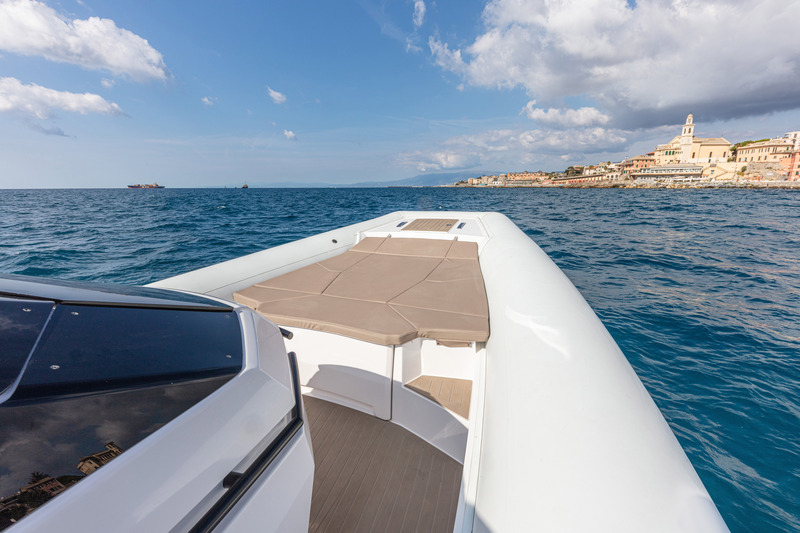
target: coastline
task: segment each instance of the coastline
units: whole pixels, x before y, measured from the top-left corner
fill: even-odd
[[[563,188],[574,189],[698,189],[769,189],[800,190],[800,182],[779,181],[745,182],[705,182],[671,183],[660,182],[656,183],[638,183],[631,181],[605,181],[603,182],[563,183],[553,184],[546,184],[542,183],[532,184],[479,185],[459,184],[444,185],[446,187],[483,189],[488,188],[495,189],[518,188],[522,189],[535,188],[559,189]]]

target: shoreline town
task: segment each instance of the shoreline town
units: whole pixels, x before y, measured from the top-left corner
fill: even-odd
[[[653,152],[629,158],[618,163],[606,162],[584,166],[571,166],[562,172],[511,172],[504,174],[465,179],[452,185],[458,187],[584,187],[607,188],[701,188],[712,187],[763,188],[800,188],[800,131],[788,132],[782,137],[733,144],[723,138],[699,138],[694,136],[694,117],[689,113],[680,133],[666,144],[658,145]]]

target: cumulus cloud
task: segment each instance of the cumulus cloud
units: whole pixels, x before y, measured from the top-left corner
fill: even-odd
[[[274,90],[267,86],[267,91],[269,96],[275,104],[281,104],[285,103],[287,99],[285,95],[279,92]]]
[[[624,131],[599,127],[588,127],[559,130],[490,130],[476,134],[454,137],[429,150],[409,152],[398,155],[399,164],[416,167],[419,171],[460,170],[475,168],[481,166],[499,168],[521,168],[520,165],[536,161],[541,162],[561,157],[566,151],[572,154],[590,154],[611,153],[626,149],[629,133]]]
[[[523,110],[529,118],[540,124],[558,127],[582,127],[594,125],[600,125],[608,123],[610,117],[593,107],[582,107],[578,109],[559,109],[551,108],[546,110],[535,107],[536,102],[533,100],[527,104]]]
[[[139,81],[154,79],[167,80],[168,74],[162,55],[150,45],[148,41],[130,31],[117,27],[113,20],[94,17],[84,20],[70,20],[43,3],[32,0],[7,0],[0,3],[0,50],[17,54],[41,56],[51,61],[73,64],[92,70],[104,70]]]
[[[471,153],[464,153],[451,149],[440,151],[420,151],[402,154],[398,158],[400,163],[406,165],[415,167],[418,171],[423,172],[445,170],[460,170],[472,168],[480,164],[480,158],[477,154]]]
[[[212,97],[202,97],[201,100],[202,103],[207,106],[213,106],[217,99],[218,98]]]
[[[515,130],[492,130],[475,135],[460,136],[447,141],[450,145],[462,147],[473,147],[483,154],[494,152],[506,152],[533,151],[550,154],[562,153],[565,149],[588,153],[595,153],[620,150],[627,141],[625,132],[596,127],[561,130],[549,130],[543,129],[519,131]]]
[[[426,12],[426,6],[424,0],[415,0],[414,5],[413,22],[415,27],[418,28],[423,25]]]
[[[106,100],[98,95],[90,93],[74,93],[58,91],[33,84],[23,84],[15,78],[0,78],[0,112],[16,112],[39,119],[50,118],[55,110],[60,110],[82,114],[95,113],[118,115],[123,113],[117,104]]]
[[[113,88],[116,82],[112,79],[107,79],[105,78],[101,80],[101,84],[104,88],[109,89]]]
[[[625,0],[491,0],[483,10],[483,31],[467,47],[455,48],[435,36],[428,41],[435,63],[463,78],[469,85],[494,88],[522,88],[545,107],[563,108],[566,97],[581,97],[609,116],[610,123],[622,127],[649,127],[682,120],[686,113],[703,109],[703,119],[724,119],[800,107],[800,95],[796,81],[800,75],[800,48],[796,43],[795,21],[800,20],[800,3],[781,0],[764,0],[756,10],[745,0],[639,0],[633,4]],[[531,112],[537,119],[559,125],[575,123],[581,117],[552,109]],[[603,124],[597,115],[592,124]]]
[[[293,131],[289,130],[284,130],[283,134],[286,139],[291,140],[297,140],[297,136],[296,135]]]

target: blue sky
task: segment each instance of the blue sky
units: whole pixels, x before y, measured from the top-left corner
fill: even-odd
[[[800,18],[800,2],[765,0],[757,5],[739,0],[590,0],[394,1],[152,2],[0,0],[0,187],[120,187],[129,183],[157,181],[171,187],[214,186],[243,184],[383,181],[432,172],[461,172],[468,177],[481,171],[554,170],[645,153],[676,135],[688,112],[695,114],[697,136],[724,137],[731,141],[779,136],[800,129],[800,52],[794,26]]]

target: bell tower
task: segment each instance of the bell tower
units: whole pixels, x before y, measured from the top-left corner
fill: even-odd
[[[694,130],[693,115],[689,114],[683,127],[680,141],[681,145],[681,163],[694,163],[695,161],[691,159],[691,153],[694,135]]]

